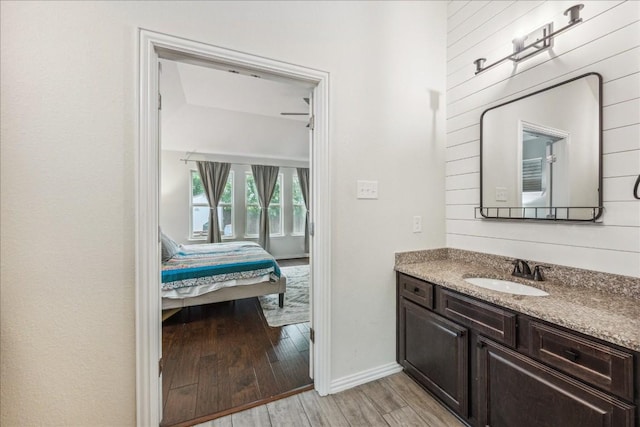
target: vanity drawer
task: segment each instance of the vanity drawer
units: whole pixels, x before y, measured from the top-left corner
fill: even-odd
[[[475,330],[479,333],[511,347],[515,347],[516,343],[516,325],[517,319],[516,314],[449,291],[442,289],[438,289],[438,310],[442,315],[463,325]]]
[[[400,295],[417,303],[427,308],[433,308],[433,284],[405,275],[400,275],[399,279]]]
[[[633,401],[633,355],[538,322],[531,322],[529,327],[530,351],[533,357],[554,367],[611,393],[628,400]]]

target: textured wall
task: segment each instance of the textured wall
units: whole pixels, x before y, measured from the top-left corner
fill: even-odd
[[[481,57],[487,58],[487,65],[505,56],[512,50],[511,41],[517,34],[525,34],[553,20],[556,29],[567,24],[567,19],[562,12],[576,2],[558,1],[520,1],[514,2],[486,1],[448,2],[446,200],[447,246],[632,276],[640,277],[640,203],[632,197],[633,184],[640,170],[640,2],[594,1],[586,2],[582,14],[584,22],[557,37],[551,50],[515,65],[509,61],[475,76],[473,61]],[[595,71],[603,76],[603,192],[605,212],[603,222],[597,225],[498,222],[474,219],[474,207],[479,206],[479,123],[482,112],[493,106],[583,74]]]
[[[445,3],[395,2],[0,2],[1,98],[1,268],[1,425],[133,425],[135,420],[134,255],[134,154],[136,147],[136,75],[137,26],[331,72],[330,113],[332,205],[332,280],[322,286],[332,287],[332,378],[336,379],[393,362],[395,354],[393,253],[397,251],[444,246],[444,171]],[[355,179],[379,179],[379,200],[355,200]],[[423,215],[423,234],[411,233],[412,215]]]

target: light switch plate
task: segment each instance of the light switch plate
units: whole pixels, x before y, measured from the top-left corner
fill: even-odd
[[[378,199],[378,181],[373,181],[357,180],[357,199]]]
[[[413,219],[413,231],[414,233],[418,233],[422,232],[422,217],[420,216],[414,216]]]

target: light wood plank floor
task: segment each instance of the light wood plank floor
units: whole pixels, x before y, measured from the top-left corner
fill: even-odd
[[[314,391],[309,391],[198,425],[197,427],[208,427],[321,426],[384,426],[463,427],[463,424],[405,374],[400,373],[332,395],[321,397]]]

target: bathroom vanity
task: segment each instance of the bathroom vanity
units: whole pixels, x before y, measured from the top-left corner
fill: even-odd
[[[508,261],[496,257],[491,260],[493,266],[471,260],[474,253],[445,249],[427,255],[425,260],[397,264],[397,359],[407,373],[435,396],[467,424],[474,426],[581,426],[637,426],[640,385],[640,302],[624,288],[609,293],[587,284],[602,281],[602,275],[584,281],[588,286],[564,285],[555,280],[537,283],[550,295],[542,297],[512,295],[476,287],[466,282],[465,278],[478,276],[508,278]],[[635,278],[626,278],[632,288],[638,284]],[[504,264],[507,270],[499,273],[494,266]]]

